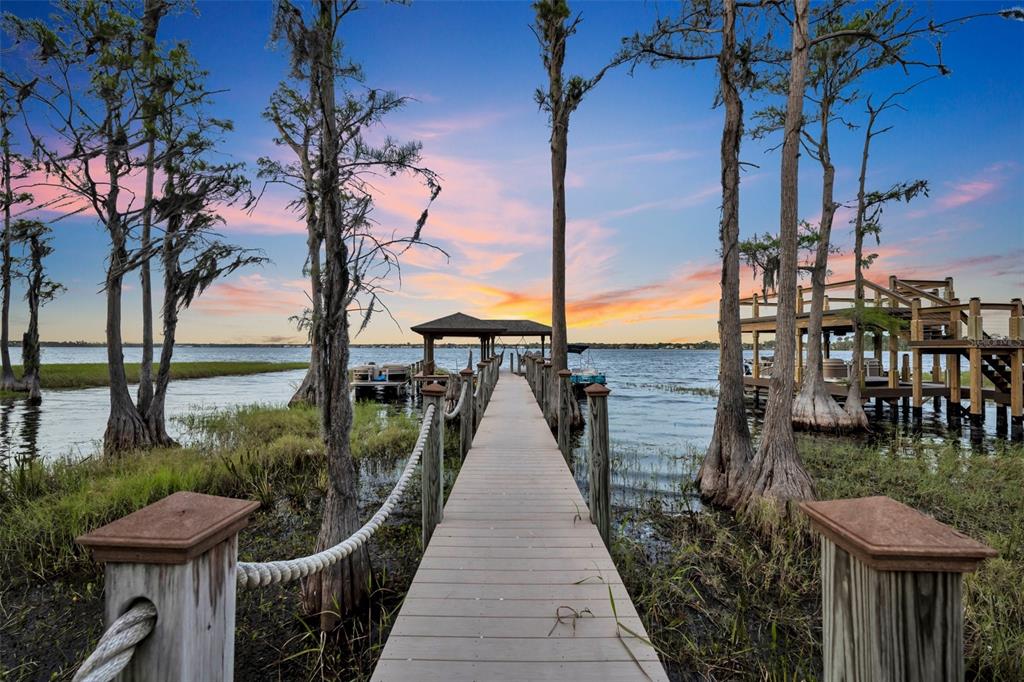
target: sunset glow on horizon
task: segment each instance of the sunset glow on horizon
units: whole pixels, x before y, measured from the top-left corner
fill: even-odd
[[[525,318],[550,322],[551,199],[547,120],[531,97],[544,80],[528,2],[437,3],[416,1],[409,7],[374,4],[346,19],[345,50],[365,68],[367,86],[394,90],[414,99],[375,134],[423,142],[423,163],[441,176],[442,191],[431,207],[423,238],[441,250],[414,246],[402,258],[401,277],[390,278],[383,300],[392,315],[379,314],[353,343],[417,343],[410,326],[458,311],[483,318]],[[718,243],[720,110],[712,108],[717,83],[711,63],[694,67],[618,68],[595,88],[572,117],[567,180],[567,310],[570,342],[683,342],[717,339],[720,262]],[[1002,301],[1024,294],[1024,225],[1019,202],[1024,193],[1024,96],[1021,81],[1024,48],[1018,23],[978,20],[956,30],[942,49],[953,74],[921,85],[885,121],[894,128],[876,141],[869,185],[880,189],[900,180],[927,178],[931,196],[886,209],[880,245],[865,245],[877,257],[866,278],[883,283],[891,273],[907,277],[955,277],[958,294]],[[290,190],[271,185],[251,212],[233,206],[221,212],[227,240],[266,252],[272,262],[217,282],[182,315],[177,337],[183,343],[301,343],[306,339],[291,320],[307,303],[305,222],[289,208]],[[214,113],[235,123],[222,148],[225,158],[246,163],[253,178],[258,157],[288,158],[261,112],[287,69],[286,53],[268,44],[272,4],[202,1],[198,14],[169,17],[161,39],[187,39],[219,95]],[[45,341],[101,341],[104,337],[103,269],[108,247],[102,230],[87,213],[56,221],[52,276],[69,290],[42,311],[41,336]],[[648,28],[668,4],[611,2],[578,4],[584,20],[570,43],[567,70],[589,76],[615,53],[623,36]],[[741,226],[743,237],[779,229],[778,138],[744,139]],[[837,198],[842,203],[832,235],[841,250],[829,260],[833,279],[852,277],[851,203],[855,200],[862,130],[844,128],[832,134]],[[427,200],[425,188],[410,179],[382,179],[377,188],[376,229],[409,235]],[[821,212],[821,171],[816,161],[804,153],[800,169],[800,215],[812,223]],[[126,279],[124,337],[134,343],[142,336],[137,274]],[[867,78],[865,86],[887,90],[912,81],[896,69]],[[945,19],[962,14],[972,3],[928,3],[927,11]],[[5,9],[21,15],[45,16],[50,8],[37,2],[5,2]],[[23,305],[12,306],[12,329],[25,326]],[[772,102],[747,100],[748,128],[757,109]],[[24,68],[25,54],[4,54],[13,69]],[[749,269],[744,268],[744,295],[758,287]],[[861,103],[843,113],[853,122],[864,119]]]

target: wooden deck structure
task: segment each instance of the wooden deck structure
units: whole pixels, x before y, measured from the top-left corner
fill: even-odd
[[[932,397],[937,411],[944,397],[947,402],[947,414],[951,424],[958,422],[966,411],[973,426],[980,426],[984,416],[984,402],[991,399],[996,405],[997,431],[1006,431],[1009,410],[1014,438],[1021,438],[1024,431],[1024,308],[1019,297],[1008,302],[986,303],[975,297],[965,304],[956,297],[953,278],[930,280],[889,277],[887,287],[865,279],[865,305],[899,322],[901,332],[892,335],[879,327],[865,326],[873,336],[873,357],[880,362],[887,351],[889,371],[863,386],[862,397],[875,401],[877,413],[888,402],[894,415],[898,401],[910,406],[915,419],[919,419],[925,397]],[[755,294],[741,301],[741,306],[749,306],[749,316],[741,319],[741,332],[751,335],[754,352],[751,375],[745,378],[746,385],[758,394],[770,381],[763,375],[760,342],[762,333],[775,334],[776,317],[773,313],[778,297]],[[822,329],[824,358],[830,357],[830,338],[853,333],[851,314],[856,301],[852,294],[853,280],[827,284]],[[800,286],[797,293],[797,345],[796,380],[802,380],[804,361],[804,339],[808,330],[811,289]],[[911,363],[899,368],[898,355],[901,344],[910,350]],[[846,384],[834,383],[832,394],[845,399]],[[969,372],[967,386],[961,386],[961,371]],[[961,408],[964,398],[970,403],[967,411]],[[926,357],[931,356],[930,368],[925,366]]]
[[[666,680],[666,676],[621,579],[596,527],[589,520],[587,506],[525,379],[505,372],[497,385],[467,457],[445,505],[442,522],[436,527],[373,675],[372,680],[602,680]]]

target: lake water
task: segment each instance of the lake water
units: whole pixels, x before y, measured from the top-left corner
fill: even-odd
[[[609,409],[613,452],[618,461],[613,485],[620,502],[656,493],[669,496],[680,493],[682,482],[692,478],[690,453],[703,450],[711,437],[716,399],[713,393],[717,383],[718,351],[593,349],[587,353],[587,362],[606,373],[612,393]],[[106,423],[109,394],[107,387],[90,389],[45,391],[42,406],[28,407],[20,400],[0,400],[0,459],[84,457],[97,453]],[[222,377],[171,382],[167,404],[170,435],[187,441],[187,435],[173,417],[249,404],[285,405],[304,376],[303,370],[233,377]],[[268,347],[181,347],[176,348],[175,361],[307,361],[309,349]],[[421,358],[420,347],[353,347],[351,363],[410,363]],[[42,363],[105,362],[104,348],[46,348],[42,349]],[[437,348],[434,355],[438,366],[455,371],[467,364],[468,348]],[[928,401],[925,410],[925,432],[932,437],[944,437],[944,416],[932,417]],[[578,480],[585,486],[585,436],[578,441],[576,464]],[[127,362],[139,362],[141,349],[128,347],[125,352]],[[994,428],[994,410],[990,404],[986,427]],[[849,358],[850,353],[838,351],[832,356]],[[474,362],[478,360],[478,349],[473,348]],[[571,366],[580,356],[570,356]]]

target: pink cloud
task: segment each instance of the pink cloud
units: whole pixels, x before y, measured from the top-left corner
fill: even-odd
[[[259,273],[242,274],[233,280],[216,283],[193,304],[193,309],[209,314],[220,316],[234,316],[254,314],[275,314],[284,317],[301,313],[308,305],[308,283],[304,280],[272,280]]]
[[[954,209],[983,200],[996,194],[1004,187],[1018,167],[1017,163],[1012,161],[992,163],[971,177],[945,183],[945,189],[935,198],[933,203],[907,213],[907,217],[913,219],[920,218],[938,212]]]
[[[483,111],[454,116],[422,120],[406,125],[401,124],[388,127],[397,130],[399,137],[422,140],[434,140],[458,133],[464,133],[468,131],[486,129],[500,122],[508,116],[507,112]]]

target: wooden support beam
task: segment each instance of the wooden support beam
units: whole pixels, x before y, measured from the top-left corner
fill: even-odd
[[[898,349],[898,338],[895,334],[889,333],[888,338],[889,361],[888,384],[890,388],[897,388],[899,384],[899,373],[898,366],[899,362]]]
[[[1011,436],[1013,440],[1024,440],[1024,349],[1018,349],[1011,353],[1009,360],[1011,367],[1011,398],[1010,402]],[[1018,297],[1011,301],[1015,306],[1009,321],[1009,337],[1014,340],[1024,339],[1024,305]]]
[[[434,337],[431,335],[424,335],[424,342],[423,375],[431,375],[435,373],[434,350]]]
[[[912,374],[912,415],[915,425],[920,425],[923,416],[922,411],[923,402],[922,385],[923,378],[922,363],[922,351],[918,348],[912,348],[913,369]],[[912,342],[922,338],[922,322],[920,318],[920,298],[913,298],[911,303],[912,313],[911,326]]]
[[[803,332],[797,328],[796,335],[796,371],[795,378],[798,385],[803,380],[804,366],[804,351]]]
[[[969,350],[970,394],[970,419],[972,428],[977,429],[981,427],[983,419],[982,375],[982,361],[981,350],[977,345],[973,345]],[[968,331],[968,339],[977,342],[983,339],[983,320],[981,316],[981,307],[980,298],[972,297],[969,304]]]
[[[753,355],[752,374],[755,379],[761,377],[760,353],[759,344],[759,336],[760,332],[756,331],[752,332],[753,338]],[[755,308],[756,306],[756,294],[755,296]]]
[[[947,403],[947,424],[955,429],[959,427],[962,413],[961,408],[961,357],[959,351],[947,355],[947,381],[949,388],[949,397]],[[955,307],[950,311],[949,334],[952,340],[960,339],[961,325],[961,312],[959,308],[959,299],[954,297],[949,299],[950,305]]]
[[[801,508],[811,520],[812,528],[821,535],[823,679],[862,682],[881,680],[905,680],[913,682],[960,682],[964,679],[962,573],[974,571],[981,562],[997,554],[994,550],[888,497],[865,498],[803,503]]]

